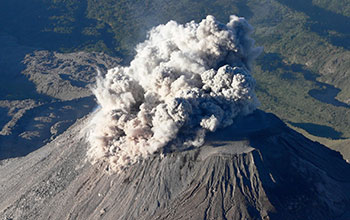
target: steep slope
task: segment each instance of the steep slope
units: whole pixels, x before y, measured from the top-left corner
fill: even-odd
[[[105,164],[90,165],[86,160],[87,143],[80,130],[89,118],[83,119],[52,142],[27,156],[3,163],[0,167],[0,215],[5,219],[338,219],[346,219],[350,205],[349,184],[350,166],[343,160],[340,154],[308,139],[285,126],[280,120],[273,115],[257,110],[251,115],[237,119],[233,126],[210,134],[204,147],[183,151],[157,154],[136,164],[119,174],[107,174]]]

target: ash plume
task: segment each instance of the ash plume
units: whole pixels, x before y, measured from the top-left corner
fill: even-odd
[[[253,29],[245,19],[230,15],[230,20],[226,25],[219,22],[212,16],[208,16],[199,23],[191,22],[184,25],[171,21],[164,25],[160,25],[150,30],[147,39],[136,47],[137,54],[128,66],[118,66],[108,71],[105,77],[99,76],[93,91],[101,108],[95,112],[88,126],[89,133],[88,138],[91,145],[88,155],[92,162],[107,160],[112,171],[118,171],[153,153],[167,149],[184,149],[203,145],[206,131],[211,131],[231,125],[237,115],[250,113],[257,108],[258,102],[254,92],[255,81],[250,74],[252,61],[260,54],[262,48],[254,48],[254,42],[249,36]]]

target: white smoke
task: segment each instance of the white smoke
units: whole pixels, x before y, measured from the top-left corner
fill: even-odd
[[[213,16],[208,16],[198,24],[193,21],[184,25],[171,21],[164,25],[160,25],[154,28],[149,32],[147,40],[137,46],[135,59],[131,61],[130,66],[119,66],[109,70],[105,77],[98,77],[96,86],[93,91],[101,107],[95,114],[89,125],[91,148],[88,153],[93,162],[107,159],[112,170],[118,171],[142,158],[161,150],[168,149],[181,149],[203,145],[206,132],[231,125],[235,117],[240,114],[247,114],[256,109],[258,102],[254,92],[255,82],[250,73],[251,62],[260,54],[262,48],[254,48],[254,42],[249,36],[252,31],[251,27],[243,17],[231,16],[227,25],[217,22]]]

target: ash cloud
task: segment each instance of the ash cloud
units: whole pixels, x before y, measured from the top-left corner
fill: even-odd
[[[88,126],[89,133],[88,138],[91,145],[88,155],[92,162],[107,160],[112,171],[118,171],[156,152],[166,149],[184,149],[195,146],[201,146],[204,141],[206,132],[211,131],[231,125],[237,115],[250,113],[257,108],[258,102],[254,92],[255,81],[250,74],[252,61],[260,54],[262,48],[254,48],[254,42],[249,36],[252,31],[251,27],[244,18],[232,16],[227,24],[220,23],[212,16],[208,16],[199,23],[191,22],[184,25],[171,21],[164,25],[160,25],[150,30],[147,39],[136,47],[137,54],[128,66],[118,66],[108,71],[105,77],[99,76],[93,91],[101,108],[95,112]]]

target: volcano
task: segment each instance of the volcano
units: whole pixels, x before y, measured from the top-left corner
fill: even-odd
[[[91,115],[82,119],[53,141],[25,157],[2,162],[0,169],[0,216],[4,219],[349,219],[350,202],[349,187],[350,165],[343,160],[341,155],[316,142],[311,141],[288,127],[273,114],[256,110],[250,115],[238,117],[232,126],[207,134],[206,142],[202,147],[170,152],[158,152],[134,164],[120,173],[106,173],[107,161],[93,165],[86,160],[87,140],[80,132]]]
[[[14,219],[107,219],[142,219],[146,220],[169,219],[350,219],[350,166],[340,154],[308,139],[287,127],[282,121],[272,114],[258,110],[259,102],[254,91],[256,83],[250,73],[252,63],[262,50],[254,47],[254,40],[249,37],[253,29],[243,17],[231,16],[227,24],[220,23],[210,14],[198,24],[194,21],[181,25],[174,21],[153,28],[145,41],[137,46],[135,57],[128,66],[118,66],[98,75],[93,91],[99,106],[96,110],[78,121],[63,133],[41,148],[24,157],[0,161],[0,216],[7,220]]]

